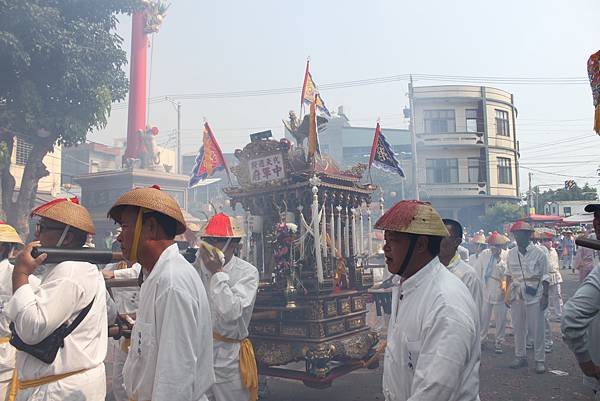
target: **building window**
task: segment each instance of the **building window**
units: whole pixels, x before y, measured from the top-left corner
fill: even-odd
[[[512,184],[512,176],[511,159],[507,158],[499,157],[497,158],[498,164],[498,184]]]
[[[571,207],[564,207],[563,210],[564,216],[567,217],[568,217],[572,215],[572,211]]]
[[[456,132],[455,115],[454,110],[424,110],[424,125],[425,133],[429,133],[433,134],[444,133]]]
[[[426,159],[426,180],[427,184],[439,184],[458,183],[458,159]]]
[[[467,109],[465,110],[466,122],[466,132],[470,132],[474,133],[478,132],[478,124],[479,118],[477,109]]]
[[[26,165],[28,159],[31,152],[33,146],[21,138],[17,136],[16,151],[16,165]]]
[[[509,131],[509,126],[508,113],[507,111],[499,110],[495,110],[496,116],[496,129],[497,135],[502,136],[510,136]]]
[[[478,183],[480,180],[480,164],[481,160],[478,158],[468,158],[468,182],[471,183]]]

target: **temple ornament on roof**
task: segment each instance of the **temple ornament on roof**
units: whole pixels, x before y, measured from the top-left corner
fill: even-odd
[[[144,31],[147,34],[156,33],[159,31],[163,21],[165,17],[170,4],[160,0],[142,0],[144,7],[145,22]]]

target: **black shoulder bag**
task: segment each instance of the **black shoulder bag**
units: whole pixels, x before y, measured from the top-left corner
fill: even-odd
[[[523,279],[525,286],[525,293],[530,296],[536,296],[537,293],[541,282],[541,278],[539,281],[536,287],[528,286],[525,277],[524,271],[521,262],[520,253],[519,255],[519,251],[517,248],[517,253],[520,266],[523,275]]]
[[[84,319],[90,310],[95,298],[83,309],[79,313],[71,324],[63,323],[52,333],[38,344],[31,345],[24,342],[20,339],[15,330],[13,321],[9,326],[11,333],[10,344],[19,350],[25,352],[42,361],[48,364],[53,363],[60,348],[64,347],[64,340]]]

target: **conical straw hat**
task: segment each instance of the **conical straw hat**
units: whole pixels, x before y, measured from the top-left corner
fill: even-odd
[[[485,235],[481,233],[477,233],[472,237],[470,242],[472,243],[479,244],[486,244],[486,242]]]
[[[533,232],[535,231],[533,226],[529,223],[521,220],[519,220],[512,225],[510,229],[511,232],[524,231],[528,231]]]
[[[15,243],[23,245],[23,242],[16,231],[13,227],[5,223],[0,223],[0,243]]]
[[[413,200],[405,200],[397,203],[379,218],[375,224],[376,229],[386,230],[413,234],[445,237],[450,236],[440,216],[428,202],[424,202]]]
[[[75,197],[73,198],[58,198],[40,206],[31,212],[31,216],[38,216],[46,218],[74,227],[92,235],[95,234],[95,229],[93,221],[87,209],[79,204],[79,199]]]
[[[509,238],[497,232],[494,232],[488,237],[487,242],[490,245],[504,245],[511,241],[510,240]]]
[[[147,188],[137,188],[129,191],[122,195],[115,203],[108,212],[108,216],[114,220],[120,222],[123,208],[127,206],[141,207],[153,211],[159,212],[173,219],[177,222],[177,226],[176,235],[183,234],[186,229],[186,224],[181,209],[175,199],[160,189],[159,185],[155,185]]]
[[[244,236],[243,230],[238,223],[236,219],[223,213],[218,213],[210,218],[210,219],[201,231],[200,237],[210,237],[233,238],[240,238]]]

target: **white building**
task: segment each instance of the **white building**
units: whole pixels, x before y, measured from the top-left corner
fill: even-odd
[[[430,201],[444,217],[453,218],[474,229],[479,228],[479,216],[483,215],[486,209],[500,201],[519,202],[518,147],[515,125],[517,112],[511,94],[497,88],[458,85],[415,87],[413,91],[414,123],[417,145],[419,194],[421,199]]]
[[[582,200],[570,200],[566,201],[557,201],[544,204],[544,214],[551,215],[555,215],[563,217],[567,217],[571,216],[585,213],[584,209],[587,204],[593,203],[598,201]]]

